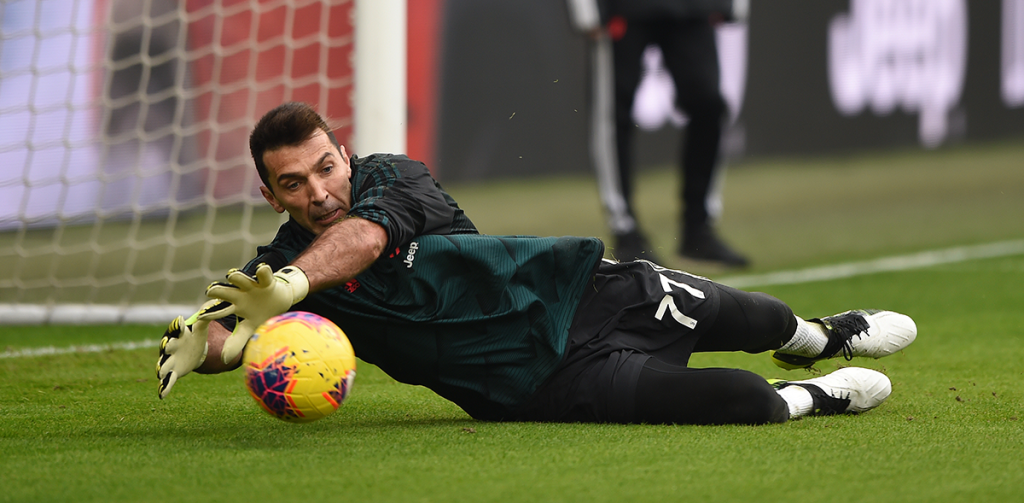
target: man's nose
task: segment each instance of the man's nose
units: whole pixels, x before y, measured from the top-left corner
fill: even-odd
[[[312,201],[315,204],[323,204],[329,196],[326,185],[323,181],[312,179],[309,183]]]

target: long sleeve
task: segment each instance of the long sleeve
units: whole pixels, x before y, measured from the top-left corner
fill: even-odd
[[[432,177],[425,165],[401,155],[387,155],[375,154],[352,162],[358,165],[353,178],[353,205],[348,215],[357,216],[376,223],[384,227],[388,235],[388,250],[408,243],[415,236],[428,234],[476,233],[476,229],[458,206],[440,187]]]

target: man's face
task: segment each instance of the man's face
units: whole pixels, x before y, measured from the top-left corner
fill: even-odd
[[[264,153],[263,159],[272,191],[261,185],[260,190],[264,197],[278,213],[287,211],[292,218],[305,228],[318,235],[333,223],[346,216],[351,206],[351,192],[349,159],[343,146],[336,148],[323,131],[317,131],[314,135],[299,145],[285,147]]]

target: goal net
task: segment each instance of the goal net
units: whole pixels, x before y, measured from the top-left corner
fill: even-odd
[[[206,285],[254,256],[256,246],[270,241],[283,218],[268,207],[258,191],[259,182],[248,153],[248,133],[261,114],[287,100],[310,102],[331,122],[340,141],[347,143],[352,134],[354,0],[5,0],[0,3],[0,279],[0,323],[154,322],[196,309]]]

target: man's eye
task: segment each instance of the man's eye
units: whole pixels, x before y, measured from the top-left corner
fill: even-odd
[[[285,185],[285,188],[289,190],[294,190],[298,188],[300,183],[296,182],[292,182]]]
[[[333,170],[333,165],[326,165],[323,169],[322,171],[324,174],[328,174],[332,172]]]

